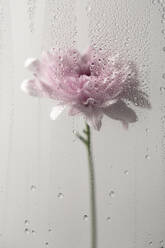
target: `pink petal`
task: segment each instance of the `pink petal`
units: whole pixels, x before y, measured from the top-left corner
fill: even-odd
[[[80,109],[76,108],[76,106],[72,106],[69,111],[69,115],[72,116],[79,114],[81,112]]]
[[[98,131],[99,131],[102,125],[102,122],[103,114],[99,112],[97,112],[99,113],[95,112],[90,115],[91,116],[86,117],[86,120],[88,124],[89,125]]]
[[[42,96],[42,92],[41,91],[38,87],[36,83],[36,80],[34,79],[28,80],[30,79],[27,79],[23,81],[21,85],[21,90],[28,94],[32,96]]]
[[[90,47],[86,53],[82,56],[77,50],[71,49],[65,51],[58,49],[53,49],[49,52],[43,52],[39,60],[31,58],[26,61],[25,65],[29,70],[33,72],[34,79],[24,81],[21,87],[23,91],[33,96],[48,97],[57,101],[60,106],[53,108],[51,115],[51,119],[56,119],[64,109],[62,105],[69,106],[69,115],[75,115],[81,113],[86,119],[89,124],[97,130],[100,130],[101,126],[101,121],[104,113],[111,118],[121,121],[124,127],[127,128],[129,123],[137,121],[136,113],[124,103],[124,100],[130,101],[139,106],[150,108],[150,105],[145,94],[138,89],[139,83],[137,70],[134,64],[124,60],[119,56],[109,56],[110,54],[104,52]],[[131,91],[134,95],[129,95]]]

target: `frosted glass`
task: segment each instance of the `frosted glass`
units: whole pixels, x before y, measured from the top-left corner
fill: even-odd
[[[142,89],[148,94],[152,106],[152,110],[137,109],[139,119],[137,123],[130,125],[129,130],[125,131],[119,122],[105,118],[100,132],[93,131],[93,149],[95,162],[97,195],[98,225],[98,248],[144,248],[151,247],[163,248],[165,240],[165,95],[165,0],[153,1],[143,0],[9,0],[0,0],[0,152],[0,248],[38,248],[42,247],[79,248],[90,248],[90,222],[88,173],[85,149],[80,142],[76,139],[73,130],[82,130],[83,124],[82,118],[73,119],[65,112],[55,121],[51,121],[49,117],[53,102],[49,100],[29,97],[21,92],[20,85],[24,78],[29,78],[30,74],[24,69],[24,62],[27,57],[38,57],[43,49],[48,49],[52,47],[61,47],[65,49],[75,47],[83,52],[90,44],[104,51],[118,52],[137,63]]]

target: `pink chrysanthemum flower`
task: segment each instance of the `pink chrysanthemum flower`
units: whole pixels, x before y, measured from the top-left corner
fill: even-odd
[[[51,118],[54,119],[60,114],[65,107],[69,106],[69,115],[82,114],[85,118],[87,123],[98,131],[101,127],[102,120],[104,113],[111,118],[121,121],[126,128],[130,122],[131,123],[137,121],[137,117],[135,112],[131,108],[126,105],[127,101],[132,101],[135,105],[139,105],[145,107],[149,107],[146,94],[139,90],[138,89],[138,84],[137,71],[134,64],[128,61],[123,60],[120,56],[104,56],[100,53],[96,53],[95,49],[90,48],[86,54],[82,55],[76,50],[69,50],[66,52],[53,50],[50,52],[43,53],[40,59],[28,59],[25,64],[28,69],[33,72],[34,78],[29,80],[25,80],[22,84],[22,90],[33,96],[44,97],[50,98],[56,101],[56,107],[54,107],[51,113]]]

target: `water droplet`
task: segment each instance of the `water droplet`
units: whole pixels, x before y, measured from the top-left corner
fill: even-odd
[[[46,240],[45,245],[47,248],[49,245],[49,244]]]
[[[165,29],[162,29],[161,33],[162,31],[162,34],[165,34]]]
[[[165,53],[165,47],[164,47],[162,49]]]
[[[150,241],[148,243],[150,246],[154,244],[152,243],[154,242]]]
[[[93,61],[90,66],[93,67],[94,67],[95,63]]]
[[[87,221],[88,219],[88,215],[84,215],[83,218],[84,221]]]
[[[89,4],[86,8],[87,13],[90,13],[91,11],[91,6]]]
[[[149,160],[150,158],[149,154],[146,154],[145,157],[145,159]]]
[[[165,87],[160,87],[161,94],[162,93],[164,93],[165,91]]]
[[[126,175],[130,174],[129,173],[128,170],[125,170],[124,173]]]
[[[30,189],[32,190],[30,191],[34,191],[38,188],[34,185],[31,185]]]
[[[37,231],[33,230],[31,231],[34,236],[36,233],[36,232]]]
[[[25,219],[27,220],[24,221],[25,225],[29,225],[29,220]]]
[[[146,128],[145,131],[145,132],[147,136],[149,132],[149,128]]]
[[[58,195],[58,199],[59,197],[60,199],[64,198],[63,192],[62,194],[61,191]]]
[[[163,25],[165,23],[165,19],[162,19],[161,22]]]
[[[164,248],[164,241],[162,239],[160,242],[160,248]]]
[[[49,227],[48,232],[52,232],[52,228],[50,228]]]
[[[109,223],[111,221],[111,217],[107,217],[106,221],[107,220]]]
[[[77,133],[77,132],[74,128],[73,133],[75,136]]]
[[[162,76],[163,79],[165,79],[165,73],[163,73]]]
[[[109,194],[109,195],[112,199],[115,195],[115,193],[112,189]]]
[[[165,120],[165,116],[162,116],[161,119],[164,123]]]
[[[29,235],[30,233],[30,232],[28,228],[24,228],[26,229],[24,230],[25,234]]]

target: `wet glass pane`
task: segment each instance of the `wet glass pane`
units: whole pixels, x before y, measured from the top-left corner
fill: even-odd
[[[36,0],[0,0],[0,152],[0,247],[5,248],[38,248],[42,247],[59,248],[145,248],[149,247],[163,248],[165,240],[165,63],[165,0]],[[70,68],[75,70],[79,78],[91,79],[88,89],[88,93],[95,92],[95,98],[88,97],[83,100],[83,107],[80,112],[87,113],[85,108],[98,109],[98,105],[104,115],[100,131],[94,130],[100,128],[98,119],[89,118],[94,166],[95,188],[95,218],[97,218],[97,244],[91,244],[92,234],[91,224],[93,219],[91,208],[90,171],[88,167],[86,148],[76,133],[89,137],[88,128],[83,132],[85,125],[82,115],[69,116],[67,108],[54,122],[50,117],[50,113],[55,104],[54,99],[50,99],[48,88],[44,88],[49,97],[33,97],[23,93],[20,88],[24,79],[31,79],[33,73],[24,68],[24,63],[27,58],[40,58],[43,51],[54,50],[66,51],[71,51],[67,60],[76,62]],[[100,84],[114,81],[119,84],[126,74],[128,82],[133,82],[135,86],[125,87],[119,95],[120,87],[112,87],[110,91],[93,90],[93,85],[99,88],[97,79],[101,70],[102,75],[99,79]],[[72,50],[77,49],[83,55],[89,47],[95,51],[92,56],[94,61],[87,65],[88,59],[84,62],[83,67],[76,68],[78,54]],[[64,86],[75,90],[75,79],[71,71],[70,83]],[[113,97],[108,101],[105,95],[100,92],[112,93]],[[53,117],[60,114],[61,110],[54,109]],[[108,62],[114,69],[109,71]],[[119,63],[115,64],[116,58],[119,58]],[[111,106],[110,113],[106,107]],[[111,77],[106,76],[109,72]]]

